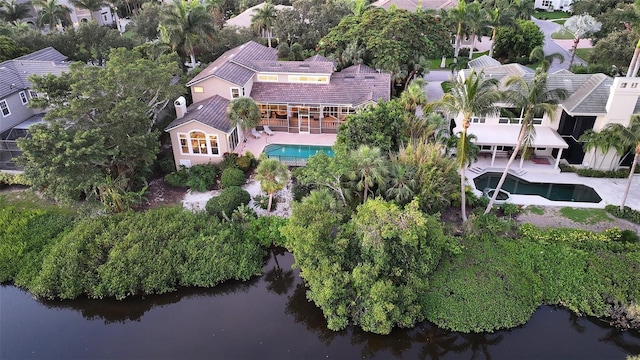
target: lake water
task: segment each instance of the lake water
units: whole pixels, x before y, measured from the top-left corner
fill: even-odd
[[[564,309],[542,306],[524,327],[488,334],[460,334],[442,330],[426,322],[408,330],[397,329],[387,336],[372,335],[352,328],[339,332],[328,331],[322,312],[306,300],[303,287],[297,271],[291,270],[292,256],[287,253],[278,255],[279,269],[272,257],[265,267],[265,275],[251,281],[226,283],[214,289],[185,289],[166,295],[138,297],[121,301],[110,300],[38,301],[25,292],[13,286],[0,286],[0,359],[80,359],[84,358],[151,359],[177,358],[186,359],[353,359],[357,358],[460,359],[625,359],[627,354],[640,354],[640,334],[636,332],[617,332],[596,319],[579,318]]]

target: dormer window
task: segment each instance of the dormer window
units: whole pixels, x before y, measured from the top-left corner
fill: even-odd
[[[622,88],[626,88],[627,87],[627,83],[626,82],[622,82],[620,87]]]

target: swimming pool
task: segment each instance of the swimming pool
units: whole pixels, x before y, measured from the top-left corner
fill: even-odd
[[[284,144],[268,144],[262,152],[266,154],[268,158],[275,158],[290,165],[298,166],[306,164],[307,159],[311,156],[319,152],[322,152],[333,158],[334,154],[332,146],[303,145]]]
[[[566,201],[579,202],[598,203],[602,200],[595,190],[590,187],[584,185],[549,183],[537,183],[529,182],[509,174],[508,174],[502,187],[503,190],[512,194],[529,195],[538,195],[552,201]],[[497,185],[502,174],[489,172],[481,175],[473,179],[477,189],[495,188]]]

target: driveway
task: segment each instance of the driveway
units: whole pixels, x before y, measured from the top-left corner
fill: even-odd
[[[568,68],[568,63],[571,57],[571,53],[567,50],[572,48],[573,40],[552,40],[551,35],[559,30],[561,26],[555,22],[544,20],[539,20],[532,17],[532,21],[541,29],[545,36],[545,42],[543,48],[545,54],[560,53],[565,57],[564,63],[560,63],[556,58],[551,65],[548,73],[552,73],[559,70]],[[590,41],[587,39],[583,39],[579,45],[580,48],[585,47],[590,47]],[[585,61],[576,56],[574,59],[574,64],[579,64],[586,65]]]

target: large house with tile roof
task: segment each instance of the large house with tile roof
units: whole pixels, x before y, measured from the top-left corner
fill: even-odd
[[[177,118],[164,130],[170,133],[176,165],[189,166],[204,163],[221,161],[224,153],[235,152],[243,135],[240,129],[232,126],[226,114],[227,106],[231,100],[245,96],[251,97],[259,107],[261,116],[260,128],[265,125],[274,131],[293,133],[336,133],[339,125],[343,123],[348,115],[367,105],[390,99],[390,74],[381,73],[364,65],[355,65],[336,73],[333,61],[318,55],[309,58],[304,61],[277,61],[277,50],[251,41],[226,52],[212,63],[188,83],[194,103],[187,107],[185,99],[180,97],[175,103]]]
[[[560,103],[554,116],[534,119],[536,134],[533,145],[535,156],[554,158],[556,170],[562,158],[571,165],[610,170],[621,161],[622,166],[630,164],[632,158],[621,159],[613,150],[608,152],[604,158],[600,155],[596,158],[594,151],[585,154],[582,145],[577,141],[585,131],[592,129],[597,132],[609,124],[616,123],[628,126],[632,115],[640,113],[640,78],[613,78],[604,74],[575,74],[565,69],[549,74],[547,85],[549,89],[562,88],[567,91],[567,98]],[[476,144],[480,146],[481,152],[491,156],[493,166],[496,156],[506,155],[515,147],[522,117],[522,109],[509,109],[517,117],[510,117],[506,111],[491,116],[481,117],[473,117],[468,132],[477,136]],[[470,69],[460,72],[458,76],[467,77],[471,69],[482,70],[485,77],[500,79],[501,85],[511,76],[521,77],[528,81],[533,78],[535,71],[519,64],[502,65],[497,61],[485,55],[469,62]],[[455,131],[461,131],[461,118],[458,114]]]
[[[63,72],[68,71],[67,57],[51,47],[49,47],[30,54],[0,63],[0,170],[16,169],[15,158],[22,153],[16,143],[16,139],[27,135],[28,127],[42,120],[44,114],[42,109],[35,109],[28,107],[29,101],[39,95],[34,91],[28,77],[32,75],[43,75],[50,74],[59,75]]]

